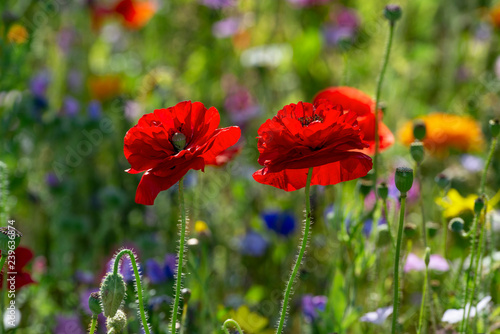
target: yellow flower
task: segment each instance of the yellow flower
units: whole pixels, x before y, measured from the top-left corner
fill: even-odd
[[[433,113],[419,119],[424,120],[426,127],[426,136],[423,141],[426,148],[430,153],[438,156],[446,154],[450,148],[461,152],[478,151],[484,147],[484,139],[479,124],[473,119],[469,117],[454,115],[443,113]],[[399,138],[404,144],[409,145],[414,141],[413,130],[413,122],[408,122],[399,130]]]
[[[474,207],[474,203],[478,196],[473,194],[469,195],[466,197],[462,197],[456,189],[450,189],[446,197],[442,198],[440,197],[435,199],[436,203],[441,206],[444,210],[443,214],[449,218],[458,216],[461,213],[465,211],[473,211]],[[491,211],[500,200],[500,191],[488,201],[488,211]]]
[[[257,313],[251,312],[248,307],[249,306],[244,305],[240,307],[236,311],[232,310],[229,313],[229,317],[235,320],[247,334],[263,334],[274,333],[273,329],[269,330],[265,330],[269,323],[268,319],[262,316]]]
[[[203,221],[199,220],[195,222],[195,232],[198,233],[203,233],[207,231],[208,231],[208,225]]]
[[[7,34],[7,38],[9,42],[19,44],[24,44],[27,40],[29,36],[29,35],[26,29],[23,25],[19,24],[16,23],[11,26]]]

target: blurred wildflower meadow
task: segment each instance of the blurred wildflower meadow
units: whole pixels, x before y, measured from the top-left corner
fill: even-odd
[[[1,0],[0,5],[0,135],[0,246],[3,275],[0,297],[0,333],[36,334],[127,333],[246,333],[250,334],[411,333],[500,333],[500,154],[496,144],[499,136],[500,100],[500,2],[493,0],[398,1],[397,6],[383,1],[333,0],[77,0]]]

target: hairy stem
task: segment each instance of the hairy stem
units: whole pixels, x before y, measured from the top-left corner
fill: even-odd
[[[227,319],[224,323],[222,327],[222,328],[226,334],[230,334],[227,327],[230,325],[236,327],[239,333],[239,334],[243,334],[243,331],[240,326],[235,320],[231,319]]]
[[[498,138],[493,138],[490,148],[490,149],[485,165],[482,175],[480,187],[479,191],[479,195],[483,194],[485,190],[485,187],[487,172],[492,161],[493,156],[495,151],[498,140]]]
[[[94,334],[96,329],[97,323],[97,316],[92,316],[90,329],[89,334]]]

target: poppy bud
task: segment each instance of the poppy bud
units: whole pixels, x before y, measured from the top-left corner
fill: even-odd
[[[396,169],[395,178],[395,182],[397,189],[402,193],[400,194],[404,195],[411,189],[413,182],[413,171],[411,168],[405,167],[399,167]]]
[[[127,319],[125,314],[122,310],[118,310],[114,316],[112,317],[108,317],[106,324],[108,330],[108,334],[111,333],[117,333],[115,334],[121,333],[123,329],[126,325],[127,323]]]
[[[183,133],[177,132],[172,136],[171,142],[172,140],[172,143],[178,151],[180,151],[184,149],[186,145],[186,137]]]
[[[448,227],[450,231],[459,233],[463,231],[464,227],[464,221],[463,219],[459,217],[456,217],[451,220],[450,221]]]
[[[384,224],[385,225],[378,226],[377,233],[377,240],[376,242],[379,247],[385,246],[390,244],[391,240],[390,233],[388,229],[388,225]]]
[[[100,300],[99,292],[92,292],[89,297],[88,304],[89,302],[89,308],[91,311],[93,316],[96,316],[102,313],[101,301]]]
[[[15,250],[18,246],[20,242],[22,235],[18,230],[12,227],[0,227],[0,248],[1,254],[7,256],[9,250]]]
[[[440,225],[432,222],[430,222],[426,224],[427,231],[430,238],[432,238],[436,236],[437,232],[439,229]]]
[[[500,133],[500,123],[499,119],[493,119],[489,121],[489,122],[491,133],[494,138],[498,137]]]
[[[439,187],[443,190],[447,190],[450,185],[451,181],[450,180],[445,174],[441,173],[436,176],[435,181]]]
[[[429,247],[427,247],[425,252],[425,256],[424,259],[426,267],[428,267],[430,262],[430,255],[431,251]]]
[[[116,313],[120,307],[123,301],[125,296],[126,286],[122,275],[118,273],[110,273],[106,275],[101,284],[100,292],[100,296],[102,301],[103,312],[106,317],[114,317]]]
[[[418,165],[423,161],[425,152],[424,153],[424,148],[423,143],[417,140],[412,143],[410,147],[410,153],[413,159]]]
[[[408,223],[404,225],[404,233],[407,238],[412,238],[416,236],[417,234],[417,227],[416,225],[411,223]]]
[[[372,189],[373,182],[361,179],[360,179],[358,183],[359,187],[358,188],[360,194],[364,197],[365,197],[369,194]]]
[[[474,205],[474,212],[477,216],[478,215],[480,214],[484,207],[484,201],[482,197],[479,197],[475,200]]]
[[[401,18],[402,14],[401,6],[393,4],[388,4],[384,9],[384,17],[392,23],[394,23]]]
[[[185,304],[188,304],[189,302],[190,296],[191,298],[191,293],[190,289],[185,288],[181,290],[182,297]]]
[[[421,141],[425,138],[426,134],[426,126],[424,121],[422,120],[415,120],[413,124],[413,130],[414,138],[420,141]]]
[[[383,200],[386,200],[388,196],[388,192],[389,192],[387,184],[385,182],[381,182],[383,183],[380,183],[377,189],[378,196]]]

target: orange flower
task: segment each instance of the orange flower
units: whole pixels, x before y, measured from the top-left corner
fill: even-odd
[[[156,6],[154,2],[150,1],[121,0],[121,1],[117,3],[115,8],[115,12],[123,17],[123,24],[127,27],[131,29],[139,29],[146,25],[156,12]]]
[[[496,28],[500,28],[500,3],[491,8],[489,14],[492,25]]]
[[[11,26],[8,32],[7,37],[8,41],[12,43],[21,44],[25,43],[27,40],[29,35],[25,27],[22,25],[16,23]]]
[[[110,99],[119,95],[122,90],[121,78],[116,75],[103,75],[105,76],[93,77],[89,79],[89,87],[92,98],[100,101],[104,101]]]
[[[432,154],[439,155],[446,154],[450,149],[462,152],[478,151],[482,149],[484,145],[484,139],[479,124],[472,118],[465,116],[461,116],[442,113],[433,113],[420,118],[426,125],[426,136],[423,141],[425,146]],[[412,121],[405,124],[399,131],[399,137],[402,143],[409,145],[414,141],[413,130],[413,123]]]

